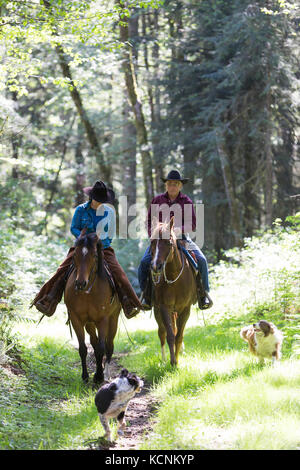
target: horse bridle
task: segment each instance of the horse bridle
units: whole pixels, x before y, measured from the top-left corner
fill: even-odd
[[[171,280],[167,278],[166,271],[166,266],[167,262],[172,250],[170,248],[170,250],[163,264],[162,270],[158,273],[154,273],[152,269],[149,270],[151,270],[151,274],[152,280],[154,285],[158,285],[161,279],[161,275],[163,271],[163,273],[165,282],[168,284],[172,284],[176,282],[180,277],[182,273],[184,268],[184,264],[183,251],[179,249],[181,257],[181,262],[182,266],[180,271],[178,275],[175,279]],[[154,278],[158,277],[157,278],[157,279]]]
[[[82,291],[86,294],[90,294],[91,291],[97,277],[98,256],[97,253],[97,252],[95,252],[94,255],[95,262],[93,267],[90,272],[86,289],[85,289]],[[111,297],[110,305],[114,301],[115,295],[114,290]],[[76,271],[76,266],[74,262],[74,255],[73,258],[73,262],[74,268]],[[92,281],[91,280],[93,272],[94,272],[94,277]]]
[[[94,265],[90,272],[87,285],[85,289],[83,291],[85,294],[89,294],[95,282],[97,275],[97,270],[98,256],[96,252],[94,257],[95,261]],[[77,269],[74,260],[74,254],[73,257],[73,261],[75,271]],[[93,280],[91,281],[92,276],[93,272],[95,274]]]

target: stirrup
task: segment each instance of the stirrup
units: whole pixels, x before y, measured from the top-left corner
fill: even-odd
[[[125,315],[126,317],[126,318],[130,319],[136,316],[140,311],[140,309],[136,307],[133,307],[132,310],[128,311],[125,311],[123,307],[123,311]]]
[[[213,302],[212,300],[206,291],[205,292],[205,296],[201,297],[198,301],[198,305],[201,310],[205,310],[210,308],[213,306]]]

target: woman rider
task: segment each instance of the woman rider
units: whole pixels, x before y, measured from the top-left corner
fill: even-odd
[[[70,227],[71,233],[77,238],[80,236],[82,229],[86,228],[86,233],[96,232],[102,242],[104,258],[109,266],[124,313],[127,318],[131,318],[137,314],[142,306],[127,277],[124,271],[118,262],[113,249],[111,246],[115,217],[114,210],[107,203],[112,203],[114,199],[114,192],[106,187],[102,181],[97,181],[94,186],[82,189],[89,197],[89,201],[76,207]],[[76,247],[72,246],[69,251],[66,258],[49,281],[44,284],[32,303],[39,311],[48,316],[53,315],[62,297],[68,276],[73,263],[73,254]]]
[[[196,228],[196,218],[192,200],[186,195],[181,192],[184,183],[188,182],[188,178],[181,178],[180,174],[177,170],[173,170],[168,173],[167,178],[161,180],[165,183],[166,192],[157,196],[152,200],[151,205],[158,205],[167,204],[170,208],[170,217],[175,214],[171,210],[173,204],[178,204],[181,208],[182,222],[180,227],[176,227],[177,231],[181,232],[181,239],[188,241],[188,250],[195,254],[197,261],[199,274],[196,277],[197,283],[198,303],[200,309],[206,309],[211,307],[213,303],[208,293],[209,292],[208,269],[206,258],[202,252],[196,244],[192,242],[188,234],[185,229],[184,208],[185,204],[191,204],[192,208],[191,212],[192,216],[191,224],[193,232]],[[140,287],[142,292],[143,304],[143,308],[147,309],[151,308],[151,293],[147,282],[150,270],[151,256],[150,246],[148,246],[140,263],[138,270],[138,275]],[[152,223],[151,206],[148,211],[148,234],[151,239],[151,221]],[[160,209],[159,214],[159,221],[162,222],[162,212]],[[175,216],[175,225],[177,220]]]

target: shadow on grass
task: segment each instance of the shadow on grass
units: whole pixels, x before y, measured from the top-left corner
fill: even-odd
[[[81,378],[81,366],[78,351],[53,339],[46,338],[31,349],[23,349],[22,353],[23,361],[22,365],[26,374],[21,376],[22,384],[15,386],[14,400],[10,400],[5,410],[0,411],[1,420],[7,423],[5,431],[5,440],[0,439],[0,449],[55,449],[86,448],[84,441],[94,433],[101,436],[102,430],[97,428],[98,416],[94,401],[95,392],[92,383],[85,385]]]
[[[191,362],[196,353],[198,358],[203,357],[203,361],[207,361],[209,367],[209,361],[218,360],[226,360],[223,355],[227,353],[248,351],[248,345],[240,338],[240,331],[243,326],[257,321],[257,316],[253,313],[238,317],[228,317],[215,324],[200,326],[186,327],[184,334],[184,345],[185,353],[187,357],[191,356]],[[169,349],[166,342],[167,363],[163,363],[161,359],[161,352],[160,343],[156,329],[151,331],[137,331],[132,334],[132,338],[133,344],[129,344],[125,338],[121,339],[118,348],[127,349],[128,354],[124,359],[124,366],[142,375],[154,384],[161,380],[169,374],[177,374],[180,369],[180,362],[184,362],[181,355],[179,359],[179,368],[172,368],[169,361]],[[220,373],[214,370],[207,370],[202,377],[195,377],[195,382],[191,376],[187,381],[189,391],[196,390],[220,380],[224,381],[231,380],[240,376],[250,376],[260,370],[261,366],[249,355],[249,363],[235,369],[229,373]],[[183,383],[179,390],[181,394],[185,387]]]
[[[11,425],[6,431],[7,443],[4,448],[25,449],[49,449],[84,448],[88,445],[105,447],[105,443],[100,436],[103,431],[98,425],[97,411],[94,402],[94,391],[82,383],[80,358],[77,350],[56,340],[47,338],[33,348],[24,351],[26,376],[25,393],[5,413]],[[224,354],[236,351],[247,351],[247,346],[239,336],[240,327],[256,320],[253,314],[238,318],[227,318],[215,325],[186,327],[184,338],[186,357],[192,360],[195,353],[207,363],[207,368],[195,373],[195,367],[188,370],[180,367],[172,368],[169,362],[165,363],[161,361],[160,344],[156,328],[152,331],[137,331],[131,334],[131,344],[126,337],[119,337],[116,343],[116,351],[125,351],[129,353],[122,357],[122,365],[146,378],[154,384],[163,381],[168,392],[185,396],[196,394],[218,382],[231,381],[241,376],[251,376],[261,370],[261,366],[257,364],[249,357],[249,362],[226,372],[221,372],[209,367],[209,358],[224,361]],[[166,346],[167,357],[169,358],[168,346]]]

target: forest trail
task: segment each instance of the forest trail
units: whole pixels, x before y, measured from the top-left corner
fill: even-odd
[[[118,450],[138,450],[138,447],[141,440],[151,431],[152,427],[150,420],[153,420],[153,413],[156,408],[156,401],[150,392],[151,385],[142,377],[141,377],[144,381],[144,386],[141,392],[134,397],[129,403],[125,417],[126,423],[127,425],[123,436],[118,436],[111,444],[103,438],[104,432],[99,419],[99,439],[87,443],[89,450],[107,450],[111,449]],[[123,367],[122,364],[122,358],[125,354],[120,353],[113,356],[110,367],[111,375],[111,380],[117,377]],[[95,361],[92,347],[88,344],[88,355],[87,359],[88,367],[95,370]]]

